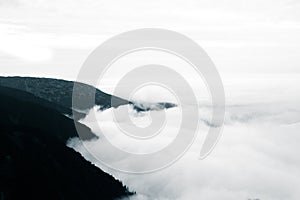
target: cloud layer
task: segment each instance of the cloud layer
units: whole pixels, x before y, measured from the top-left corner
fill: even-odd
[[[72,139],[68,145],[74,148],[96,165],[119,179],[132,190],[136,191],[137,195],[131,198],[140,200],[145,199],[200,199],[213,200],[222,199],[226,200],[237,199],[248,199],[277,200],[281,199],[296,200],[300,198],[299,186],[300,182],[299,134],[300,122],[300,111],[297,104],[285,103],[278,104],[274,103],[264,104],[260,103],[250,105],[228,106],[227,109],[223,136],[210,156],[203,160],[198,160],[200,148],[203,141],[203,136],[208,127],[205,123],[201,123],[198,137],[192,146],[182,158],[171,166],[155,173],[136,175],[121,173],[108,168],[89,154],[83,145],[88,145],[93,152],[97,154],[102,144],[101,139],[83,144],[77,139]],[[109,132],[113,138],[112,142],[123,142],[123,148],[128,148],[135,151],[143,150],[145,145],[139,146],[119,138],[117,133]],[[108,112],[98,112],[99,122],[106,125],[108,129],[113,127]],[[207,121],[207,113],[211,113],[209,107],[203,107],[200,118]],[[99,131],[86,119],[82,120],[96,132]],[[163,143],[173,135],[166,135],[158,140]],[[167,111],[171,120],[177,117],[171,113],[175,111],[171,109]],[[123,160],[115,160],[121,165],[126,165],[127,161],[124,157]],[[171,125],[167,128],[170,132],[174,132],[176,128]],[[109,151],[105,153],[114,160],[113,155],[109,155]]]

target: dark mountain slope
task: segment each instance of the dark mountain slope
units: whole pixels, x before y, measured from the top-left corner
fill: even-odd
[[[46,102],[29,94],[16,90],[0,87],[0,190],[0,200],[21,199],[68,199],[72,200],[81,199],[114,199],[125,195],[130,195],[126,188],[118,181],[111,176],[105,173],[84,159],[81,155],[65,145],[67,139],[77,135],[75,129],[73,120],[66,117],[57,111],[45,106]],[[86,140],[95,137],[88,128],[82,125],[82,127],[87,133]]]
[[[24,91],[32,94],[40,98],[44,99],[57,105],[71,109],[72,107],[72,96],[73,92],[74,82],[70,81],[56,79],[46,78],[20,77],[0,77],[0,86],[12,88]],[[114,105],[111,104],[111,95],[105,93],[97,89],[96,88],[95,99],[95,104],[101,106],[102,109],[106,109],[112,107],[117,107],[123,105],[130,103],[128,101],[120,98],[115,97]],[[89,85],[81,83],[75,83],[81,88],[81,92],[80,96],[74,96],[79,99],[87,96],[91,96],[95,90],[95,88]],[[74,109],[82,110],[86,110],[91,108],[95,105],[86,105],[86,104]],[[70,112],[66,114],[71,114]]]
[[[43,134],[40,130],[32,129],[25,127],[15,127],[14,129],[4,130],[0,130],[0,199],[4,200],[9,199],[47,199],[51,200],[66,199],[74,200],[79,199],[85,200],[86,199],[112,199],[129,194],[126,189],[122,184],[87,161],[79,154],[56,138]]]
[[[38,129],[42,131],[58,138],[65,142],[72,137],[78,137],[76,129],[74,123],[78,124],[78,126],[84,134],[82,139],[91,139],[96,137],[90,130],[88,127],[65,116],[56,110],[52,109],[52,104],[42,99],[36,97],[28,93],[18,90],[4,87],[0,87],[0,112],[1,110],[0,121],[2,127],[13,126],[13,127],[20,126],[28,126],[32,128]]]
[[[32,94],[38,97],[46,100],[52,103],[52,108],[57,110],[60,112],[70,115],[72,114],[72,110],[74,109],[81,114],[77,117],[81,117],[85,116],[84,111],[88,110],[94,106],[94,104],[88,104],[76,105],[79,107],[72,108],[72,97],[73,92],[74,82],[70,81],[56,79],[46,78],[20,77],[0,77],[0,86],[12,88],[24,91]],[[117,107],[121,105],[131,104],[136,111],[140,112],[152,110],[158,110],[171,108],[176,106],[176,104],[166,102],[150,103],[138,103],[122,99],[123,98],[114,97],[113,105],[111,101],[113,96],[105,93],[89,85],[81,83],[76,83],[81,92],[80,95],[75,96],[76,99],[84,99],[84,98],[92,95],[95,90],[95,103],[101,107],[101,109],[106,109],[112,107]]]

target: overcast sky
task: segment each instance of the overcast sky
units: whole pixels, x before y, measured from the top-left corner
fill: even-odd
[[[68,79],[74,79],[82,63],[93,49],[107,39],[122,32],[139,28],[165,28],[180,32],[194,40],[205,49],[216,65],[221,74],[230,73],[300,73],[300,12],[300,2],[295,0],[270,0],[258,1],[232,0],[228,1],[212,0],[168,1],[164,0],[156,1],[123,0],[115,1],[105,1],[91,0],[85,1],[55,0],[51,1],[41,0],[0,0],[0,75],[22,75],[56,77]]]

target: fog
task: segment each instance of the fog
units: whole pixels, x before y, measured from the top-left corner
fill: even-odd
[[[116,158],[108,152],[103,152],[105,145],[101,137],[97,140],[82,143],[78,138],[72,138],[67,145],[73,148],[97,166],[120,180],[133,191],[138,193],[129,199],[203,199],[208,200],[231,199],[250,199],[273,200],[281,199],[296,200],[300,198],[299,186],[300,182],[300,165],[299,146],[300,136],[299,132],[300,126],[300,109],[296,93],[285,91],[298,90],[297,83],[299,79],[294,79],[290,76],[287,83],[275,77],[271,85],[255,79],[255,85],[252,81],[247,82],[249,89],[240,93],[242,86],[234,87],[225,81],[225,88],[227,92],[229,102],[226,107],[226,114],[222,136],[212,153],[202,161],[198,159],[202,143],[209,126],[205,121],[209,121],[211,109],[209,105],[199,104],[199,128],[196,140],[186,153],[176,162],[172,165],[156,172],[145,174],[129,174],[120,172],[108,167],[90,154],[104,154],[114,162],[121,166],[126,164],[129,160]],[[167,120],[164,132],[149,141],[145,140],[140,142],[125,137],[123,133],[116,128],[111,113],[112,109],[101,112],[95,107],[89,113],[96,111],[98,123],[91,120],[91,114],[81,121],[92,128],[93,132],[100,136],[101,130],[111,143],[128,152],[150,153],[169,144],[175,136],[180,115],[180,107],[165,110]],[[136,113],[130,107],[124,106],[116,109],[129,109],[132,120],[149,124],[149,113]],[[271,94],[278,94],[278,98]],[[125,120],[120,123],[129,123]]]

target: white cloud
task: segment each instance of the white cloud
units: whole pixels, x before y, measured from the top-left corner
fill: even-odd
[[[84,146],[75,139],[71,140],[70,145],[95,164],[119,179],[132,190],[137,192],[137,196],[130,198],[134,200],[155,199],[175,199],[184,200],[189,199],[193,200],[200,199],[213,200],[222,199],[226,200],[237,199],[247,199],[278,200],[282,199],[293,200],[299,199],[300,172],[299,145],[300,112],[298,103],[287,101],[278,104],[277,99],[269,99],[268,104],[260,103],[239,105],[237,98],[234,106],[227,106],[225,125],[221,139],[210,156],[203,160],[198,160],[199,151],[204,138],[200,135],[189,150],[178,162],[167,168],[154,173],[140,175],[124,174],[108,168],[85,152]],[[111,127],[112,121],[107,112],[98,112],[100,123]],[[135,147],[136,151],[144,146],[133,145],[126,140],[119,140],[115,132],[107,131],[114,136],[112,142],[122,142],[130,148]],[[97,154],[103,144],[100,137],[99,141],[86,142],[85,145],[93,144],[92,152]],[[210,109],[203,106],[200,118],[206,120]],[[200,125],[200,133],[205,132],[208,128],[204,123]],[[125,166],[128,161],[124,158],[115,162]],[[88,122],[87,119],[82,121],[93,128],[96,127]],[[114,157],[109,152],[105,152],[113,161]],[[171,121],[176,116],[170,115]],[[172,133],[175,129],[169,129]]]

